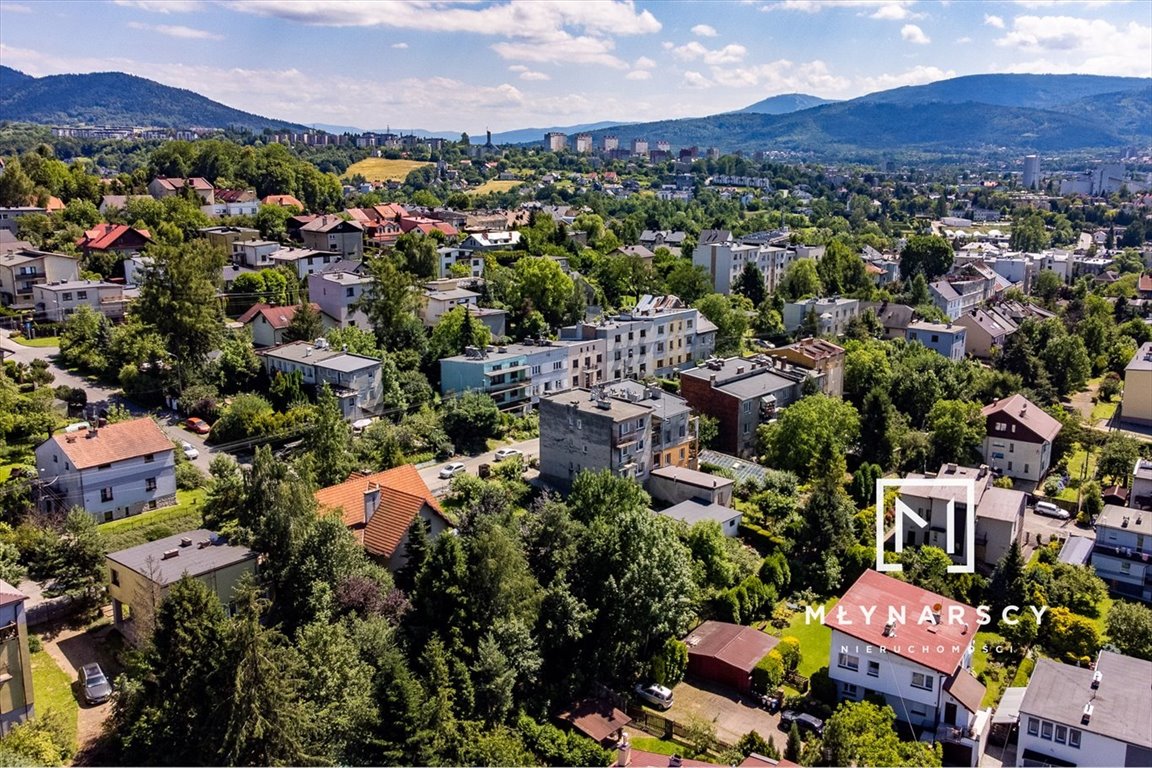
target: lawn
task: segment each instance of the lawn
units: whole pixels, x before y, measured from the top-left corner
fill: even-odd
[[[635,737],[631,739],[631,745],[634,749],[647,752],[664,755],[683,754],[687,751],[685,747],[681,745],[655,737]]]
[[[33,339],[27,339],[21,336],[13,336],[12,339],[16,343],[26,347],[35,347],[39,348],[50,347],[59,347],[59,338],[55,336],[45,337],[41,337]]]
[[[72,681],[69,677],[46,652],[41,651],[31,655],[31,661],[35,699],[35,706],[37,713],[42,714],[50,710],[55,710],[63,714],[64,721],[68,724],[72,744],[75,749],[77,737],[77,721],[79,706],[72,687]]]
[[[816,671],[828,666],[831,642],[831,629],[815,621],[806,624],[806,613],[801,609],[794,614],[788,627],[781,632],[781,636],[794,636],[800,641],[802,657],[797,670],[799,674],[810,678]],[[838,602],[838,598],[832,598],[824,604],[826,617]]]
[[[1102,642],[1106,641],[1106,623],[1108,614],[1114,602],[1113,598],[1107,597],[1096,605],[1099,611],[1098,617],[1093,620],[1099,634]]]
[[[1114,415],[1118,407],[1119,403],[1116,401],[1107,402],[1103,401],[1097,401],[1093,407],[1091,417],[1094,422],[1102,420],[1110,420]]]
[[[178,503],[173,506],[102,524],[98,528],[104,542],[106,551],[113,552],[186,531],[199,528],[203,525],[202,509],[206,492],[203,488],[191,491],[177,491]]]
[[[348,167],[343,178],[350,178],[356,174],[360,174],[370,181],[384,181],[391,180],[404,181],[411,171],[432,164],[427,162],[408,160],[380,158],[367,158]]]
[[[1055,497],[1066,500],[1077,501],[1079,483],[1086,463],[1087,469],[1086,479],[1092,479],[1095,475],[1098,452],[1094,452],[1090,456],[1084,448],[1077,446],[1076,450],[1069,456],[1067,467],[1070,483]]]
[[[485,182],[477,188],[468,190],[468,194],[477,195],[505,192],[525,183],[523,180],[504,180],[492,179]]]
[[[989,656],[997,645],[1004,645],[1008,642],[999,634],[992,632],[978,632],[975,637],[975,649],[972,661],[972,673],[986,685],[986,692],[981,704],[982,708],[995,705],[1000,700],[1003,690],[1006,686],[1006,671],[1002,670],[997,674],[991,673],[981,677],[988,670]],[[1009,662],[1010,657],[1003,655],[999,658],[1003,662]]]

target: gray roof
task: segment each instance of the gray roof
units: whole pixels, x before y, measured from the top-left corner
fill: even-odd
[[[925,321],[918,321],[909,324],[906,330],[917,330],[948,334],[964,334],[966,329],[962,326],[958,326],[949,324],[934,323]]]
[[[578,410],[584,413],[599,415],[618,421],[634,418],[642,418],[650,414],[650,410],[646,406],[623,401],[613,398],[605,398],[604,402],[608,403],[609,408],[600,408],[598,399],[587,389],[572,389],[567,391],[539,398],[542,405],[546,401],[553,404],[563,406],[573,405]]]
[[[650,476],[669,479],[684,484],[709,489],[732,485],[734,481],[726,477],[690,469],[685,467],[667,466],[651,470]]]
[[[445,300],[477,298],[481,295],[476,292],[460,288],[442,291],[432,290],[425,290],[426,297],[430,299]]]
[[[160,585],[166,585],[177,581],[186,573],[190,576],[197,576],[256,558],[258,554],[246,547],[231,545],[217,534],[206,529],[199,529],[167,537],[106,555],[109,561],[130,569],[153,580]],[[178,554],[167,559],[163,558],[164,552],[175,550]],[[183,539],[190,539],[191,545],[182,546]],[[211,542],[206,546],[202,546],[203,542]]]
[[[755,376],[723,384],[718,384],[717,389],[745,400],[760,397],[768,396],[797,385],[797,381],[780,376],[766,369]]]
[[[682,521],[690,525],[710,520],[721,524],[743,514],[737,510],[717,504],[704,502],[692,499],[680,503],[659,512],[663,516]]]
[[[1026,499],[1026,495],[1020,491],[992,486],[985,491],[977,506],[976,513],[977,517],[1012,522],[1020,518]]]
[[[673,394],[667,393],[657,387],[650,387],[633,380],[621,380],[604,386],[605,391],[612,397],[642,404],[650,409],[654,416],[663,420],[667,420],[680,415],[689,413],[691,409],[684,398]]]
[[[68,291],[81,290],[91,288],[95,289],[106,288],[118,288],[122,287],[121,285],[102,281],[103,280],[76,280],[72,281],[63,281],[52,283],[40,283],[35,285],[35,287],[42,290],[59,291]]]
[[[316,348],[313,343],[305,341],[296,341],[266,350],[261,350],[258,354],[279,359],[346,372],[354,371],[380,364],[378,359],[331,348]]]
[[[1025,687],[1008,687],[1004,692],[1000,701],[996,706],[996,710],[992,720],[993,724],[1004,723],[1017,723],[1019,715],[1020,707],[1027,690]]]
[[[708,449],[700,451],[699,460],[700,465],[713,465],[726,469],[734,475],[737,482],[752,480],[763,481],[767,476],[768,469],[764,467],[744,459]]]
[[[1097,661],[1097,669],[1102,676],[1098,689],[1092,690],[1093,670],[1064,664],[1045,658],[1038,659],[1020,709],[1022,718],[1031,715],[1131,744],[1147,748],[1152,747],[1152,730],[1148,727],[1152,719],[1152,663],[1102,650]],[[1084,706],[1092,703],[1093,712],[1087,725],[1082,722]]]
[[[1106,527],[1129,531],[1145,535],[1152,535],[1152,513],[1112,504],[1107,504],[1097,518],[1095,523],[1097,530],[1101,527]],[[1127,525],[1123,524],[1127,518]]]
[[[1138,370],[1145,371],[1152,371],[1152,342],[1145,342],[1138,350],[1130,362],[1126,367],[1125,371],[1134,371]]]
[[[1058,558],[1059,562],[1075,565],[1084,565],[1088,563],[1091,557],[1094,544],[1094,540],[1090,538],[1081,536],[1070,536],[1063,545]]]

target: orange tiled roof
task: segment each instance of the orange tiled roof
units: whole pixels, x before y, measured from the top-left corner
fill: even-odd
[[[428,505],[436,515],[443,517],[442,510],[413,465],[405,465],[373,474],[353,473],[346,482],[318,490],[314,495],[322,509],[340,510],[344,524],[355,533],[370,554],[392,557],[412,522],[424,506]],[[379,485],[381,493],[376,510],[367,524],[364,523],[364,494]]]
[[[301,201],[291,195],[267,195],[261,202],[266,205],[277,205],[285,207],[293,206],[304,212],[305,207]]]
[[[149,454],[173,450],[173,443],[151,418],[144,417],[128,421],[107,425],[96,430],[57,435],[52,438],[75,469],[79,470]]]
[[[274,306],[262,303],[257,303],[244,312],[238,319],[239,323],[246,324],[253,320],[258,314],[263,316],[265,320],[273,329],[282,330],[290,326],[299,305]],[[322,308],[316,303],[310,303],[311,307],[318,312]]]
[[[124,225],[102,224],[85,232],[84,236],[77,241],[77,245],[94,250],[104,250],[114,247],[117,242],[133,228]],[[146,230],[136,229],[137,233],[147,240],[151,240],[150,233]]]

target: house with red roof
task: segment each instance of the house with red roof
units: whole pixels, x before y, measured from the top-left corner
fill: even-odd
[[[456,227],[449,223],[426,217],[416,216],[407,216],[399,219],[399,224],[403,232],[407,233],[415,230],[425,235],[438,230],[447,236],[454,237],[459,233]]]
[[[181,178],[157,177],[148,184],[148,193],[157,200],[178,195],[184,193],[185,189],[189,189],[200,198],[203,206],[212,206],[215,202],[215,188],[207,179],[200,177]]]
[[[870,695],[883,697],[894,710],[897,719],[927,733],[944,744],[947,764],[977,766],[990,725],[990,711],[980,709],[986,687],[973,676],[972,665],[978,621],[977,609],[873,570],[866,570],[835,606],[826,612],[822,623],[832,631],[828,677],[835,683],[839,700],[859,701]]]
[[[261,200],[261,205],[274,205],[289,208],[294,208],[303,213],[306,209],[303,203],[298,199],[291,195],[282,194],[280,195],[268,195]]]
[[[298,309],[298,305],[276,306],[258,302],[244,312],[236,321],[250,329],[255,347],[275,347],[284,343],[283,335],[291,323]],[[335,322],[322,313],[321,315],[325,328],[337,327]],[[320,306],[314,302],[309,305],[318,312],[322,312]]]
[[[986,437],[981,448],[985,462],[1009,477],[1036,482],[1043,478],[1051,464],[1053,443],[1062,428],[1061,422],[1019,393],[984,406],[981,412],[986,421]]]
[[[418,518],[424,521],[430,537],[436,537],[451,527],[437,501],[420,476],[414,465],[403,465],[381,472],[367,474],[356,472],[342,483],[315,491],[315,497],[323,513],[338,511],[346,527],[354,533],[369,555],[379,559],[391,570],[398,570],[407,560],[406,547],[410,525]]]
[[[77,240],[76,244],[87,259],[93,252],[118,254],[121,259],[139,254],[145,247],[153,242],[148,230],[138,229],[124,225],[103,223],[85,232],[84,236]]]

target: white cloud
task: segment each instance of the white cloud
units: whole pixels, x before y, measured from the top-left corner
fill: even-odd
[[[2,3],[0,6],[0,13],[31,13],[32,10],[30,6],[17,3]]]
[[[683,84],[687,87],[697,89],[708,88],[712,83],[702,74],[695,71],[686,71],[683,76]]]
[[[960,45],[969,44],[973,42],[972,37],[965,36],[956,39],[955,43]]]
[[[931,43],[930,39],[919,26],[912,24],[906,24],[901,29],[901,37],[906,41],[919,45],[925,45]]]
[[[490,47],[503,59],[543,63],[572,64],[596,64],[621,69],[627,68],[628,64],[613,53],[615,45],[612,40],[588,36],[573,37],[567,36],[559,39],[547,41],[534,41],[530,40],[496,43]]]
[[[656,63],[653,59],[643,56],[641,56],[635,61],[634,66],[636,69],[645,70],[653,69],[656,67]]]
[[[401,50],[408,49],[409,47],[408,43],[402,42],[391,44],[391,48]]]
[[[1014,19],[1012,29],[996,41],[998,47],[1013,49],[1039,58],[1019,62],[1000,68],[1006,71],[1023,71],[1061,73],[1082,73],[1152,77],[1152,27],[1134,22],[1119,27],[1105,20],[1060,16],[1019,16]]]
[[[202,10],[205,4],[199,0],[114,0],[116,5],[140,9],[149,12],[164,14],[175,13],[186,13]]]
[[[1130,0],[1011,0],[1014,4],[1031,9],[1035,9],[1053,7],[1060,5],[1065,6],[1077,5],[1086,8],[1098,8],[1117,4],[1130,2]]]
[[[650,71],[637,69],[629,72],[625,77],[626,80],[642,81],[651,79],[652,74]]]
[[[521,80],[530,81],[546,81],[551,80],[551,77],[545,73],[537,71],[528,70],[523,72],[519,76]]]
[[[851,86],[851,81],[845,77],[834,75],[826,63],[820,60],[798,63],[785,59],[781,59],[769,63],[730,68],[714,67],[710,71],[714,80],[719,85],[736,88],[756,88],[762,92],[770,93],[801,92],[830,95],[841,93]]]
[[[869,16],[870,18],[882,20],[903,20],[913,16],[905,5],[894,3],[882,6]]]
[[[1000,16],[984,14],[984,24],[990,26],[1000,29],[1005,28],[1005,22]]]
[[[701,60],[705,63],[711,65],[727,64],[742,61],[748,50],[744,46],[737,44],[730,44],[716,50],[710,50],[697,41],[692,41],[682,46],[672,49],[673,54],[682,60],[689,61]]]
[[[917,0],[779,0],[762,6],[761,11],[795,11],[813,14],[824,10],[851,9],[876,9],[869,17],[886,20],[900,20],[911,17],[908,9],[914,5]]]
[[[691,27],[691,33],[699,37],[716,37],[718,34],[717,30],[712,26],[705,24],[699,24]]]
[[[934,66],[917,66],[902,73],[887,74],[871,77],[857,77],[856,82],[857,90],[863,93],[871,93],[905,86],[925,84],[954,77],[957,73],[953,70],[943,70]]]
[[[225,36],[203,30],[180,25],[149,24],[137,22],[129,22],[127,26],[135,30],[152,32],[170,37],[181,39],[208,40],[223,40]]]
[[[529,71],[528,67],[524,65],[512,65],[508,67],[509,71],[520,73]]]

